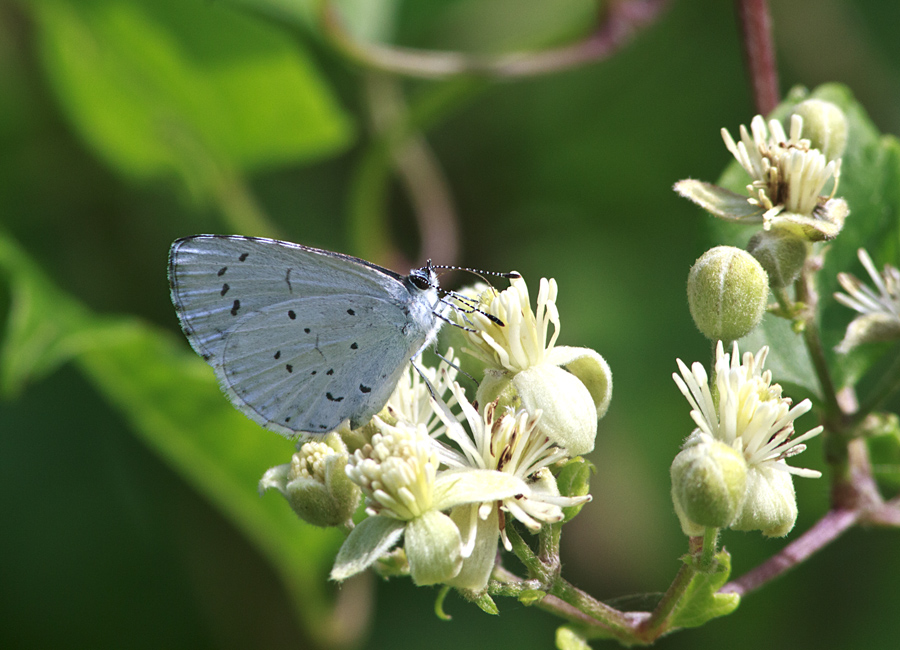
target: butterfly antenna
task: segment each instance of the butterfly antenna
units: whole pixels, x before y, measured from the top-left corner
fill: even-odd
[[[435,269],[455,271],[462,271],[470,273],[480,278],[488,284],[492,284],[483,276],[488,275],[508,279],[517,279],[522,277],[518,272],[497,272],[481,270],[467,267],[463,267],[451,265],[434,265],[430,268]]]

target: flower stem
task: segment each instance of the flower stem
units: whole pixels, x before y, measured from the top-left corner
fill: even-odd
[[[743,596],[779,576],[794,566],[806,560],[814,553],[834,540],[857,522],[861,512],[852,510],[831,510],[811,528],[789,544],[779,553],[739,578],[726,584],[720,589],[720,593],[734,593]]]

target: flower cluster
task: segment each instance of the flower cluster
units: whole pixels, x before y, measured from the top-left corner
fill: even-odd
[[[312,480],[317,491],[328,493],[331,483],[350,486],[365,499],[365,518],[354,527],[350,521],[353,509],[341,508],[341,522],[352,528],[336,559],[331,578],[342,581],[384,559],[401,545],[412,581],[420,585],[441,583],[477,592],[484,589],[494,568],[499,544],[512,549],[506,530],[511,518],[532,532],[563,521],[569,513],[591,499],[585,490],[562,496],[556,478],[568,460],[593,448],[598,419],[606,412],[611,395],[611,377],[605,360],[593,350],[555,346],[559,331],[555,281],[541,280],[536,311],[532,310],[525,281],[516,276],[504,292],[483,285],[458,295],[454,313],[455,323],[466,339],[464,350],[488,365],[473,403],[456,380],[457,360],[451,349],[437,368],[412,366],[405,372],[383,411],[360,429],[329,435],[330,453],[319,443],[306,443],[293,463],[268,470],[260,489],[275,487],[293,502],[313,493],[294,490],[294,465],[341,467],[340,475],[318,472]],[[324,518],[310,519],[296,506],[299,515],[322,526]]]
[[[797,517],[796,500],[791,476],[820,477],[820,472],[788,465],[786,459],[802,452],[805,448],[804,442],[820,433],[824,429],[820,426],[794,438],[794,420],[811,409],[811,402],[807,398],[793,407],[790,398],[782,396],[782,386],[772,383],[771,372],[762,370],[769,349],[765,346],[755,355],[746,352],[741,360],[736,342],[732,354],[726,354],[720,341],[716,353],[714,391],[703,365],[695,362],[690,369],[678,359],[680,374],[673,374],[674,380],[692,407],[691,415],[697,427],[689,437],[672,466],[673,500],[684,532],[689,535],[701,535],[706,527],[729,527],[736,530],[761,530],[766,536],[783,536],[792,529]]]

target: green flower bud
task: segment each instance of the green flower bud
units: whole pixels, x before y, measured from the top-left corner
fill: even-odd
[[[303,520],[320,527],[338,526],[348,521],[358,506],[361,491],[344,472],[348,457],[348,450],[337,433],[331,433],[320,441],[307,442],[293,456],[290,463],[272,468],[265,473],[259,484],[260,493],[274,487],[286,498],[294,511]]]
[[[694,435],[689,439],[684,448],[675,458],[670,469],[672,484],[672,498],[684,532],[688,535],[695,536],[701,534],[706,527],[720,528],[729,526],[740,511],[746,495],[747,465],[742,455],[730,446],[707,435]]]
[[[810,141],[811,147],[817,149],[823,153],[828,161],[841,157],[846,147],[848,128],[847,119],[839,107],[832,103],[818,99],[809,99],[802,102],[795,107],[792,113],[801,116],[803,120],[802,136]]]
[[[597,472],[594,464],[579,456],[568,460],[563,467],[556,478],[556,483],[561,494],[568,497],[589,495],[591,473]],[[580,504],[562,509],[567,522],[579,513],[584,504]]]
[[[769,286],[766,272],[757,260],[744,250],[729,246],[720,246],[709,250],[698,259],[690,271],[687,288],[689,307],[695,324],[702,334],[711,340],[738,340],[757,327],[765,312]]]
[[[768,231],[761,231],[752,237],[748,244],[747,249],[760,264],[767,274],[769,281],[769,285],[773,288],[781,288],[792,284],[800,274],[810,249],[809,243],[804,239],[779,228],[774,228]]]

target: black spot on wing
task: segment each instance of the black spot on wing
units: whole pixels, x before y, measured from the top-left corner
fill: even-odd
[[[293,371],[293,366],[290,364],[286,364],[285,367],[288,373],[292,373]]]
[[[350,348],[354,350],[358,349],[358,344],[355,342],[351,344]]]
[[[277,360],[279,359],[281,355],[281,351],[279,349],[274,355],[273,359]]]
[[[336,397],[331,394],[333,393],[327,392],[326,394],[326,398],[330,401],[336,402],[340,402],[345,398],[341,397]]]
[[[228,291],[229,291],[230,287],[228,283],[224,283],[220,294],[221,296],[225,296]]]
[[[295,320],[296,318],[296,313],[292,310],[288,310],[288,316],[291,320]]]
[[[330,375],[329,376],[334,374],[334,369],[329,369],[326,373],[326,375]]]
[[[364,385],[360,383],[359,390],[363,393],[367,393],[371,392],[372,388]]]
[[[243,262],[248,258],[249,254],[250,253],[245,252],[240,255],[238,259],[239,259],[240,262]]]
[[[228,267],[226,266],[224,267],[222,267],[217,273],[218,276],[220,277],[226,273]]]
[[[347,313],[352,316],[355,315],[355,311],[352,309],[347,309]]]
[[[231,315],[236,316],[240,308],[240,301],[241,300],[235,299],[231,310]]]
[[[311,332],[310,328],[304,328],[304,333],[310,334],[309,333]]]

